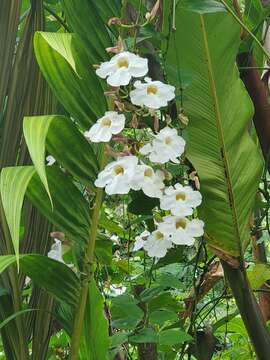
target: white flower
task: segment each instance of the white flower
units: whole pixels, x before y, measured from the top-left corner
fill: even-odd
[[[135,241],[133,249],[133,251],[137,251],[142,248],[143,248],[146,240],[150,234],[148,231],[144,231],[144,232],[140,234],[141,235],[135,237]]]
[[[114,234],[113,234],[110,238],[111,241],[115,244],[119,245],[120,244],[119,237],[120,236],[118,236]]]
[[[165,192],[160,201],[160,205],[161,209],[166,210],[170,210],[173,215],[180,216],[185,216],[193,214],[193,209],[200,205],[202,201],[202,197],[200,192],[194,190],[189,186],[184,186],[178,183],[172,186],[165,188]]]
[[[137,165],[134,175],[131,181],[131,188],[134,190],[142,190],[147,196],[160,198],[162,195],[162,190],[165,186],[163,182],[165,177],[164,176],[163,172],[159,170],[155,172],[154,171],[151,167],[143,164],[144,165]]]
[[[64,263],[64,261],[62,255],[62,244],[60,240],[56,239],[54,239],[54,244],[52,244],[51,249],[48,253],[48,257],[57,261]]]
[[[147,76],[144,80],[147,82],[143,83],[140,81],[136,81],[134,84],[135,89],[130,92],[131,101],[134,105],[141,106],[145,106],[149,108],[155,109],[159,109],[161,107],[167,106],[168,102],[175,98],[175,87],[170,85],[165,84],[159,81],[153,81],[149,78]]]
[[[181,245],[185,245],[192,246],[196,240],[193,238],[197,237],[202,236],[204,232],[203,227],[204,229],[204,222],[200,220],[196,219],[190,220],[184,217],[174,216],[168,216],[163,218],[163,222],[159,223],[158,230],[164,233],[169,234],[171,240],[174,244]]]
[[[117,87],[121,86],[128,85],[132,77],[138,78],[146,75],[148,71],[148,60],[132,53],[125,51],[127,52],[122,52],[114,56],[110,61],[102,63],[99,69],[96,70],[96,74],[103,79],[107,78],[107,83],[113,87]]]
[[[47,165],[48,166],[52,166],[56,161],[56,159],[52,156],[50,155],[46,157]]]
[[[179,163],[179,160],[177,158],[183,154],[185,146],[185,141],[182,137],[177,134],[177,130],[169,127],[164,127],[156,136],[155,134],[152,142],[145,145],[139,151],[144,155],[149,155],[150,161],[163,164],[169,161],[171,161],[175,163]]]
[[[105,113],[105,114],[102,118],[98,119],[96,123],[87,131],[84,133],[85,137],[92,141],[93,142],[107,142],[111,140],[113,134],[114,135],[119,133],[124,129],[125,123],[125,116],[114,111],[109,111]]]
[[[161,258],[165,256],[167,252],[167,250],[171,248],[172,247],[172,243],[169,237],[169,235],[158,230],[156,230],[150,234],[148,238],[145,242],[144,244],[144,248],[147,252],[147,254],[151,257]]]
[[[105,190],[108,195],[119,194],[127,194],[131,188],[130,184],[131,180],[134,175],[135,170],[138,163],[138,158],[135,156],[126,156],[119,159],[108,164],[103,171],[100,172],[95,182],[95,186],[102,188],[105,187]]]

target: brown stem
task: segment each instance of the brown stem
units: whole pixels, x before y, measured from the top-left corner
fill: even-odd
[[[270,147],[270,105],[268,101],[268,87],[266,83],[262,79],[261,81],[260,75],[257,69],[254,69],[257,65],[252,55],[248,53],[243,53],[238,56],[238,63],[240,67],[251,67],[248,70],[241,72],[241,77],[252,100],[254,105],[255,112],[253,120],[255,126],[262,150],[265,159],[268,163],[268,170],[270,169],[269,164],[269,160],[267,160],[268,155]]]
[[[252,343],[257,356],[258,360],[269,360],[270,348],[270,336],[261,312],[251,289],[247,280],[245,270],[243,269],[235,269],[230,266],[226,262],[222,261],[222,264],[226,278],[229,284],[231,289],[243,321]]]
[[[141,360],[156,360],[158,359],[157,346],[155,343],[140,343],[142,344],[138,344],[138,359]],[[137,297],[145,290],[145,286],[143,285],[135,285],[134,288],[134,293],[135,293]],[[147,306],[148,305],[143,302],[141,302],[137,305],[144,311],[145,315],[145,319],[147,316]]]

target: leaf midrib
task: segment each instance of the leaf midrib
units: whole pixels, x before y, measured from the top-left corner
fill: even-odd
[[[232,217],[232,221],[236,230],[238,240],[237,243],[241,257],[242,257],[242,252],[240,231],[237,216],[235,200],[231,178],[229,163],[226,150],[224,137],[221,119],[221,115],[219,105],[214,75],[212,66],[212,62],[208,44],[208,40],[206,31],[205,27],[204,16],[200,14],[200,19],[202,31],[203,39],[203,44],[207,61],[206,62],[208,72],[210,88],[212,94],[215,117],[219,141],[221,149],[223,153],[221,157],[224,169],[224,177],[227,184],[227,188]]]

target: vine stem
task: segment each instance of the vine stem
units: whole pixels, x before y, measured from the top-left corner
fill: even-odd
[[[89,284],[93,278],[93,269],[95,257],[95,247],[98,229],[100,210],[102,204],[103,190],[101,187],[96,190],[96,195],[95,202],[93,210],[92,217],[89,240],[85,253],[84,261],[81,284],[81,292],[79,300],[78,306],[75,317],[72,336],[71,341],[71,351],[70,360],[77,360],[80,346],[80,341],[83,330],[85,310],[87,301],[88,294]],[[101,169],[103,169],[107,161],[107,155],[105,150],[105,146],[102,147],[101,165]]]

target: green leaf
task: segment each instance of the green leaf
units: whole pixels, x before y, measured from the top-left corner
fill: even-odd
[[[42,32],[42,36],[47,43],[51,45],[49,46],[58,53],[67,61],[74,71],[78,74],[77,72],[75,60],[73,55],[72,48],[73,35],[65,32],[64,36],[61,36],[61,41],[59,41],[59,35],[58,33],[48,32]]]
[[[102,116],[106,110],[107,106],[102,87],[97,76],[92,68],[88,57],[85,52],[79,39],[72,35],[65,33],[54,34],[53,38],[46,33],[42,32],[36,32],[34,41],[36,57],[42,72],[58,100],[79,124],[84,129],[88,129],[90,125],[94,123],[96,119]],[[69,62],[75,63],[76,73]],[[66,45],[70,46],[68,50],[64,50]]]
[[[108,55],[105,49],[112,45],[108,30],[105,23],[103,21],[100,16],[100,13],[96,5],[96,1],[90,0],[80,0],[80,3],[76,0],[63,0],[63,5],[66,16],[68,21],[71,25],[75,33],[78,34],[84,43],[87,52],[88,52],[92,64],[98,63],[104,61],[108,59]],[[103,7],[100,3],[99,7]],[[115,16],[112,13],[111,17]]]
[[[15,319],[19,316],[24,315],[26,313],[34,311],[38,311],[38,309],[25,309],[20,311],[19,311],[9,316],[3,321],[0,324],[0,330],[5,327],[8,323]]]
[[[125,230],[120,226],[112,220],[110,219],[103,213],[104,214],[101,214],[99,221],[99,227],[103,228],[104,229],[113,234],[115,234],[122,238],[125,238]]]
[[[62,263],[49,258],[48,257],[34,254],[19,255],[20,263],[20,268],[22,272],[33,280],[38,286],[43,287],[55,297],[56,299],[61,300],[71,305],[76,305],[79,294],[79,282],[77,277],[73,271],[69,267]],[[0,274],[9,266],[15,262],[16,258],[14,255],[8,255],[4,256],[0,256]]]
[[[192,82],[184,91],[183,107],[190,120],[186,131],[187,141],[187,156],[197,171],[200,178],[203,203],[200,209],[200,215],[205,222],[206,239],[211,246],[233,256],[241,255],[249,240],[249,220],[262,170],[262,160],[258,150],[248,134],[247,126],[253,114],[253,108],[252,103],[240,79],[235,62],[238,51],[241,30],[238,24],[230,14],[223,12],[202,15],[194,12],[187,11],[180,7],[176,8],[176,32],[172,34],[166,62],[178,68],[178,79],[174,78],[169,79],[176,85],[179,91],[181,84],[181,68],[194,74]]]
[[[111,240],[106,238],[102,238],[98,237],[96,243],[95,252],[98,262],[105,265],[111,265],[112,261],[112,244],[113,244]]]
[[[151,313],[150,312],[149,319],[150,323],[159,325],[160,326],[164,326],[168,321],[169,323],[176,322],[178,319],[177,315],[176,313],[169,310],[165,310],[160,309],[162,310],[157,310]]]
[[[57,227],[57,230],[64,232],[67,238],[78,243],[85,243],[89,241],[90,218],[90,210],[86,201],[79,190],[65,174],[56,166],[51,166],[46,169],[47,178],[54,205],[53,209],[52,209],[46,192],[37,174],[34,176],[29,184],[26,195],[33,204],[43,215]]]
[[[113,327],[120,329],[134,329],[139,322],[140,322],[143,317],[143,311],[136,305],[137,301],[130,295],[121,295],[112,299],[112,307],[111,309],[113,321]]]
[[[110,18],[115,17],[120,17],[121,15],[121,1],[117,0],[112,0],[108,1],[102,1],[95,2],[95,4],[98,10],[98,12],[104,24],[107,24]]]
[[[270,266],[266,264],[258,264],[260,263],[256,264],[255,265],[252,269],[247,271],[247,275],[252,289],[256,290],[260,288],[266,281],[270,279]]]
[[[84,339],[86,343],[88,351],[87,354],[89,360],[108,360],[108,353],[110,342],[108,332],[108,322],[104,314],[104,300],[99,291],[97,287],[96,283],[94,279],[92,279],[89,286],[89,290],[88,303],[86,307],[86,311],[84,321]]]
[[[17,261],[17,264],[19,264],[19,252],[20,230],[21,213],[25,194],[28,184],[36,170],[31,166],[27,166],[25,167],[10,167],[2,169],[1,173],[0,182],[0,188],[2,203],[10,233]]]
[[[45,167],[45,146],[52,156],[67,170],[84,184],[92,187],[98,173],[98,162],[95,154],[91,146],[80,132],[72,121],[64,116],[53,115],[51,116],[45,116],[25,117],[23,125],[25,138],[30,155],[42,182],[49,193]]]
[[[140,294],[140,298],[142,302],[148,302],[159,295],[164,291],[164,286],[156,286],[148,289],[146,289]]]
[[[128,337],[129,333],[125,332],[118,332],[114,334],[113,335],[110,340],[111,340],[111,348],[117,347],[122,344],[128,341]]]
[[[156,332],[151,328],[147,328],[143,329],[136,334],[131,336],[129,336],[129,341],[132,343],[157,343],[158,341],[158,336]]]
[[[170,346],[183,343],[192,341],[193,339],[192,337],[181,329],[177,328],[178,329],[174,328],[173,329],[169,329],[162,331],[159,335],[159,344],[162,345],[166,345]]]
[[[152,214],[152,209],[157,206],[159,205],[158,199],[154,198],[150,198],[145,195],[142,191],[137,191],[139,192],[133,192],[132,195],[133,200],[129,203],[128,207],[128,211],[133,214],[138,215],[145,215]]]
[[[182,0],[184,1],[179,1],[179,8],[183,8],[190,11],[195,12],[202,14],[209,13],[224,12],[225,8],[222,4],[217,1],[211,0],[191,0],[193,1],[187,0]]]

